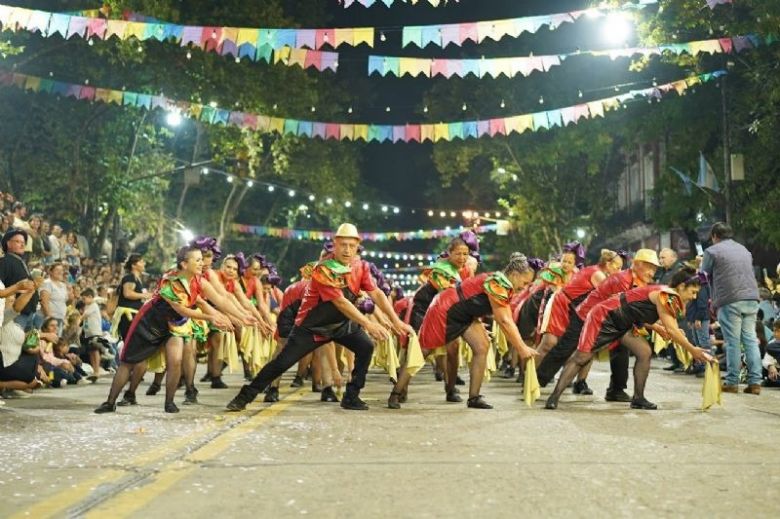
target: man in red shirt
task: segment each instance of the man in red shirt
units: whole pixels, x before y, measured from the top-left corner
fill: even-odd
[[[389,300],[377,286],[371,275],[368,263],[359,258],[358,251],[360,236],[353,224],[342,224],[335,234],[333,258],[320,261],[314,269],[311,281],[306,289],[296,317],[295,324],[281,353],[261,370],[250,384],[243,386],[240,392],[226,407],[231,411],[241,411],[276,378],[281,375],[303,357],[325,343],[335,341],[355,353],[355,366],[341,403],[342,408],[352,410],[367,410],[368,406],[359,397],[359,392],[363,388],[374,348],[371,337],[378,340],[386,340],[388,333],[385,328],[364,316],[354,305],[361,292],[365,292],[391,320],[393,331],[400,336],[413,332],[410,326],[402,322],[395,313]]]

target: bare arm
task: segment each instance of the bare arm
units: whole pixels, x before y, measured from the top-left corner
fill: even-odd
[[[377,288],[370,292],[368,292],[369,297],[373,300],[376,305],[390,320],[394,331],[397,335],[402,336],[409,334],[413,334],[414,330],[410,326],[399,319],[394,310],[388,298],[381,290]]]
[[[686,349],[692,356],[696,360],[703,362],[713,362],[714,358],[703,350],[692,345],[688,340],[683,332],[678,327],[676,318],[663,306],[659,302],[656,303],[661,322],[675,343]]]
[[[51,316],[51,309],[50,305],[51,299],[51,293],[47,290],[40,290],[40,302],[44,317],[47,318]]]
[[[122,285],[122,291],[124,299],[133,300],[144,300],[150,298],[151,294],[144,293],[135,291],[135,284],[131,282],[127,282]]]

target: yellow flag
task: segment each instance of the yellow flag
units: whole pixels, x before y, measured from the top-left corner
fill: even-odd
[[[240,366],[240,361],[238,355],[238,351],[235,336],[232,332],[222,332],[220,336],[219,359],[226,363],[230,374],[235,369],[237,370]]]
[[[693,361],[692,355],[688,351],[678,344],[674,343],[674,349],[676,353],[677,357],[683,365],[684,369],[688,370]]]
[[[541,390],[537,375],[535,363],[535,358],[531,357],[526,363],[525,367],[524,386],[524,396],[525,402],[528,407],[532,407],[534,402],[541,396]]]
[[[499,355],[503,357],[509,350],[508,346],[507,339],[503,332],[498,325],[494,325],[495,333],[494,331],[495,345],[496,349]]]
[[[668,344],[667,340],[663,339],[658,333],[653,333],[653,340],[654,350],[656,354],[660,353],[662,351],[667,348]]]
[[[702,390],[703,401],[702,404],[702,410],[706,411],[715,404],[722,405],[721,396],[721,385],[719,364],[715,362],[711,363],[707,362],[705,368],[705,373],[704,382]]]
[[[418,336],[415,334],[410,335],[407,347],[407,361],[406,368],[408,373],[413,376],[424,366],[425,362]]]

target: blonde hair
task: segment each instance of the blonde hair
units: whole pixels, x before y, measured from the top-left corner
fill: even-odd
[[[602,267],[613,261],[619,256],[618,253],[609,249],[601,249],[600,256],[598,264]]]

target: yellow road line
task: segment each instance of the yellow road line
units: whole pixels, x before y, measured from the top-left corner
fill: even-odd
[[[96,486],[117,481],[128,475],[129,470],[113,469],[104,469],[95,477],[84,481],[46,498],[42,501],[9,517],[9,519],[25,519],[31,517],[38,519],[50,518],[60,516],[70,508],[88,497]],[[243,419],[246,415],[238,415],[235,419],[225,422],[213,422],[191,434],[175,438],[133,458],[124,465],[131,469],[135,469],[147,466],[157,462],[211,434],[216,430],[224,428]],[[305,393],[301,390],[297,393],[293,393],[286,397],[281,402],[261,411],[257,416],[276,415],[275,409],[283,404],[289,399],[299,400]],[[241,426],[228,429],[223,435],[227,435]],[[208,447],[209,442],[195,452]],[[244,424],[249,423],[253,419],[249,419]],[[222,437],[218,436],[215,441]]]
[[[118,519],[128,517],[142,508],[186,477],[195,472],[198,468],[197,463],[215,458],[226,450],[239,439],[273,418],[298,401],[307,393],[303,389],[286,398],[279,403],[224,433],[205,445],[194,451],[183,460],[178,460],[165,467],[148,480],[144,482],[144,486],[136,490],[126,490],[120,493],[115,497],[104,502],[85,515],[88,519],[101,519],[107,517]]]

